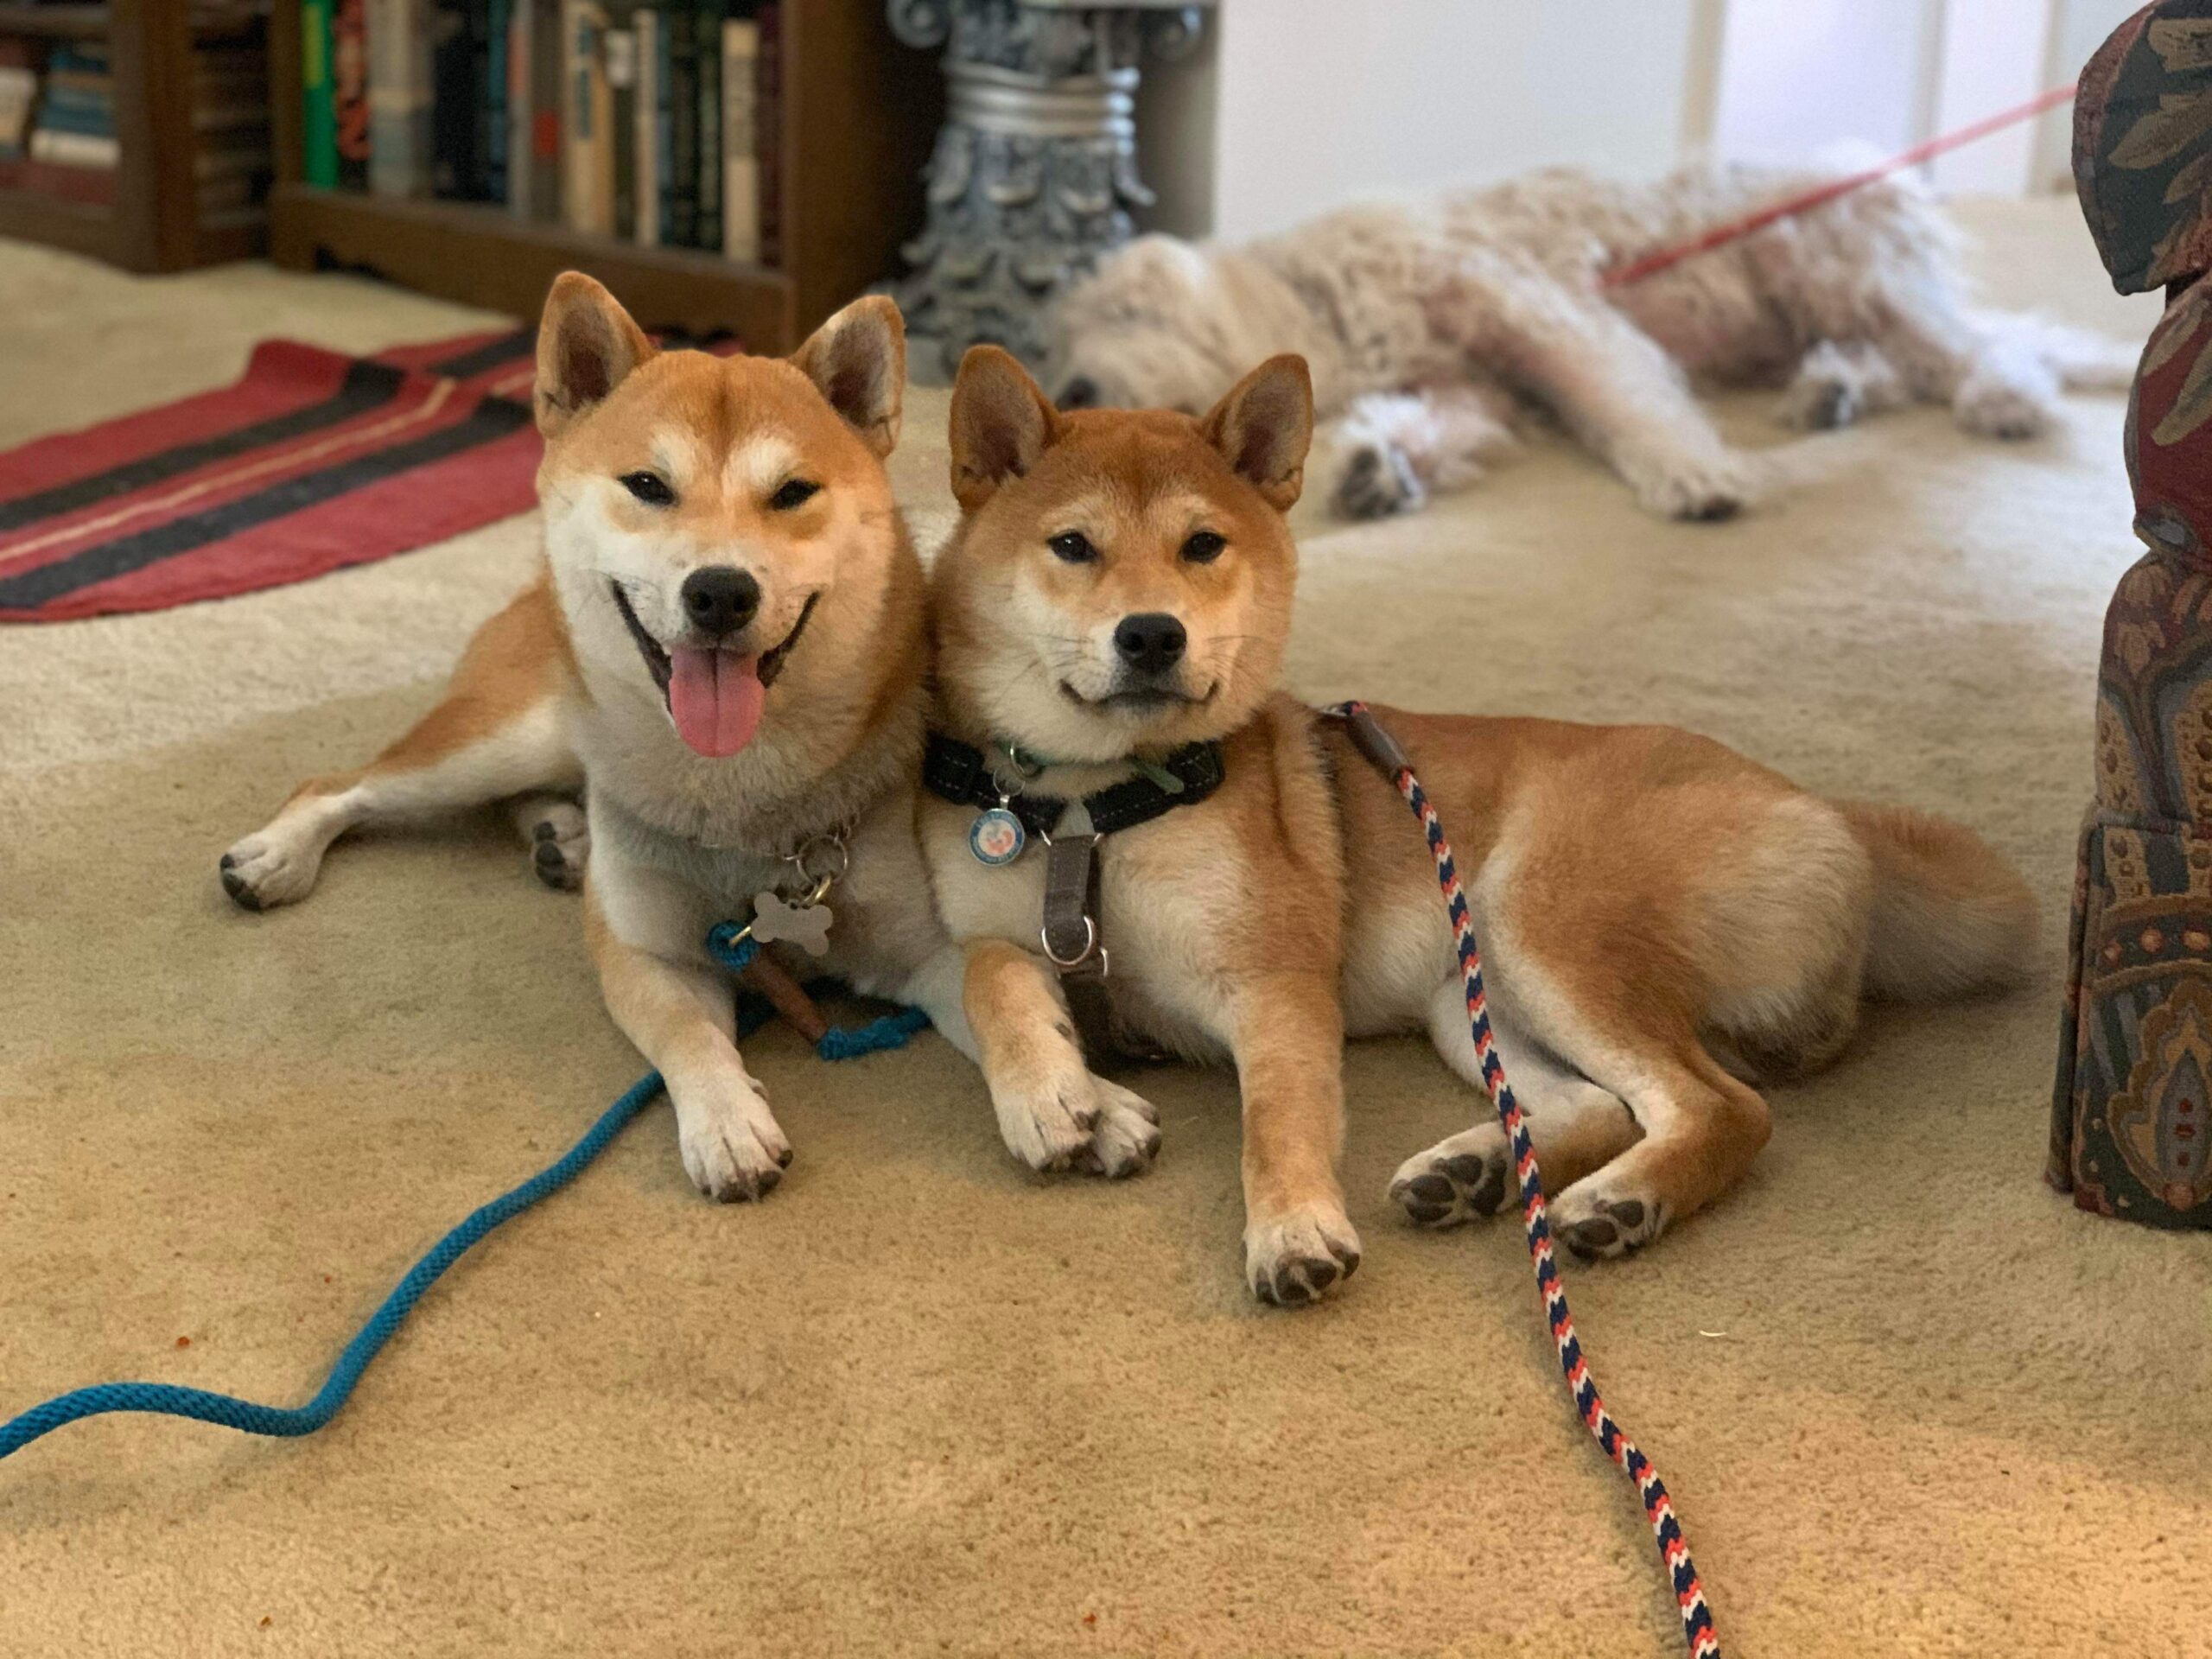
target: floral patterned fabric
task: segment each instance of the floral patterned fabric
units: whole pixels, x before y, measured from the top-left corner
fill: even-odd
[[[2212,1227],[2212,0],[2161,0],[2122,24],[2085,70],[2076,108],[2075,174],[2083,208],[2108,270],[2122,292],[2166,285],[2174,297],[2145,348],[2132,397],[2125,440],[2137,507],[2135,531],[2150,551],[2123,576],[2107,615],[2094,725],[2096,797],[2082,836],[2072,921],[2072,959],[2053,1104],[2048,1179],[2082,1207],[2165,1227]]]

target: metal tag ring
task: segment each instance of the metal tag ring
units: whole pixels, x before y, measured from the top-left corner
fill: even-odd
[[[832,883],[844,875],[849,868],[849,855],[842,837],[839,836],[817,836],[804,843],[799,850],[787,859],[804,880],[825,884]]]

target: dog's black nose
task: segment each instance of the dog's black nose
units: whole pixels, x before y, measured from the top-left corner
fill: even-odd
[[[729,566],[712,566],[696,570],[683,582],[680,599],[688,619],[700,632],[718,638],[737,632],[751,621],[759,608],[761,594],[757,580],[748,572]]]
[[[1068,381],[1058,394],[1056,405],[1063,411],[1096,407],[1099,402],[1099,390],[1096,382],[1089,377],[1078,375]]]
[[[1116,627],[1114,640],[1117,652],[1130,668],[1153,674],[1170,668],[1182,658],[1187,644],[1186,630],[1178,618],[1167,613],[1152,613],[1126,615]]]

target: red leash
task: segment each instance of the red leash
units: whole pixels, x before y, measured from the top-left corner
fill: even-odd
[[[1840,178],[1713,229],[1689,242],[1652,252],[1602,274],[1599,287],[1611,288],[1633,283],[1695,256],[1738,240],[1779,220],[1801,215],[1866,185],[2060,106],[2075,97],[2075,85],[2070,82],[2012,108],[1917,144],[1865,171]]]

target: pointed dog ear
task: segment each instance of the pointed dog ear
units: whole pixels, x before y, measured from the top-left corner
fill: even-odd
[[[537,339],[534,410],[540,433],[550,438],[611,393],[632,372],[654,354],[654,346],[624,308],[599,282],[573,270],[556,277],[545,305]]]
[[[951,488],[963,511],[973,512],[983,505],[1007,480],[1026,474],[1058,433],[1058,417],[1043,391],[1014,356],[996,345],[971,346],[963,358],[954,389],[950,421]]]
[[[1273,357],[1246,375],[1200,423],[1203,431],[1231,467],[1278,510],[1287,512],[1302,492],[1304,465],[1313,435],[1313,404],[1310,373],[1305,359],[1293,353]]]
[[[790,359],[811,379],[840,416],[858,431],[879,459],[889,455],[899,435],[906,376],[906,346],[903,319],[894,301],[879,294],[855,301],[824,321]]]

